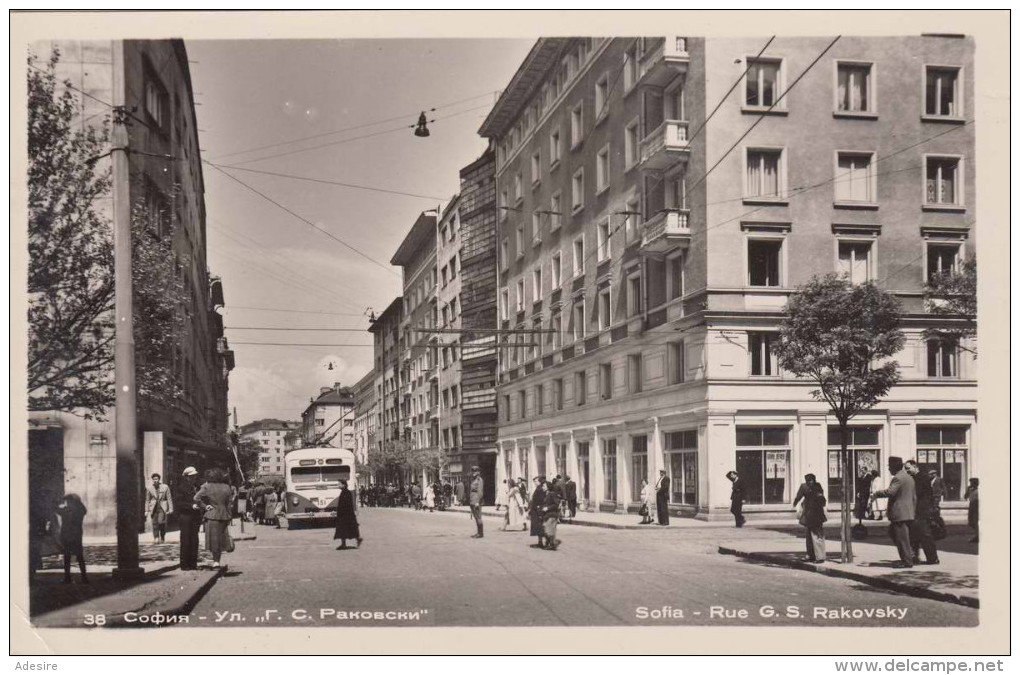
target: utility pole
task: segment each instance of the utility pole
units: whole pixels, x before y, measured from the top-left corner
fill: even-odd
[[[114,231],[115,313],[116,319],[115,342],[115,402],[117,567],[113,571],[113,577],[120,579],[140,578],[145,572],[139,565],[139,546],[138,541],[142,512],[138,470],[137,406],[133,325],[133,297],[130,185],[126,99],[126,70],[123,41],[115,41],[113,51],[113,115],[111,156],[112,166],[112,196]]]

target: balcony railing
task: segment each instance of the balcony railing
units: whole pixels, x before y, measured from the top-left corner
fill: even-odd
[[[678,161],[689,157],[688,131],[688,122],[679,120],[665,120],[641,141],[641,165],[643,169],[664,170]]]
[[[639,63],[639,71],[638,84],[659,87],[663,87],[679,74],[687,72],[690,60],[687,37],[679,36],[668,36],[646,50]]]
[[[690,212],[686,210],[671,209],[662,211],[645,222],[642,234],[641,252],[646,253],[662,253],[677,247],[690,245]]]

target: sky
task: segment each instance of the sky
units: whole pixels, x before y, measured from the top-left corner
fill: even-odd
[[[401,291],[400,269],[388,263],[419,212],[445,204],[458,190],[460,169],[483,153],[486,142],[476,134],[481,122],[532,46],[532,40],[478,39],[354,40],[187,40],[203,159],[227,169],[204,166],[209,272],[224,279],[226,334],[237,360],[230,377],[230,404],[240,424],[267,417],[296,420],[320,387],[338,383],[352,386],[373,367],[368,312],[381,312]],[[429,111],[431,137],[422,139],[411,133],[420,111]],[[374,188],[367,190],[253,172],[284,174]],[[244,342],[308,343],[339,346],[256,346]],[[332,329],[274,331],[267,328]]]

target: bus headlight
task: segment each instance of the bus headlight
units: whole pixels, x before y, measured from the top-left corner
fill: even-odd
[[[299,500],[298,496],[294,495],[291,502],[295,507],[299,504]]]

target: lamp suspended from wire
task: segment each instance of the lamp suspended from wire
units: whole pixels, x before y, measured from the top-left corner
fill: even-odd
[[[416,127],[413,134],[418,137],[427,137],[431,135],[427,127],[427,120],[425,112],[423,110],[419,117]]]

